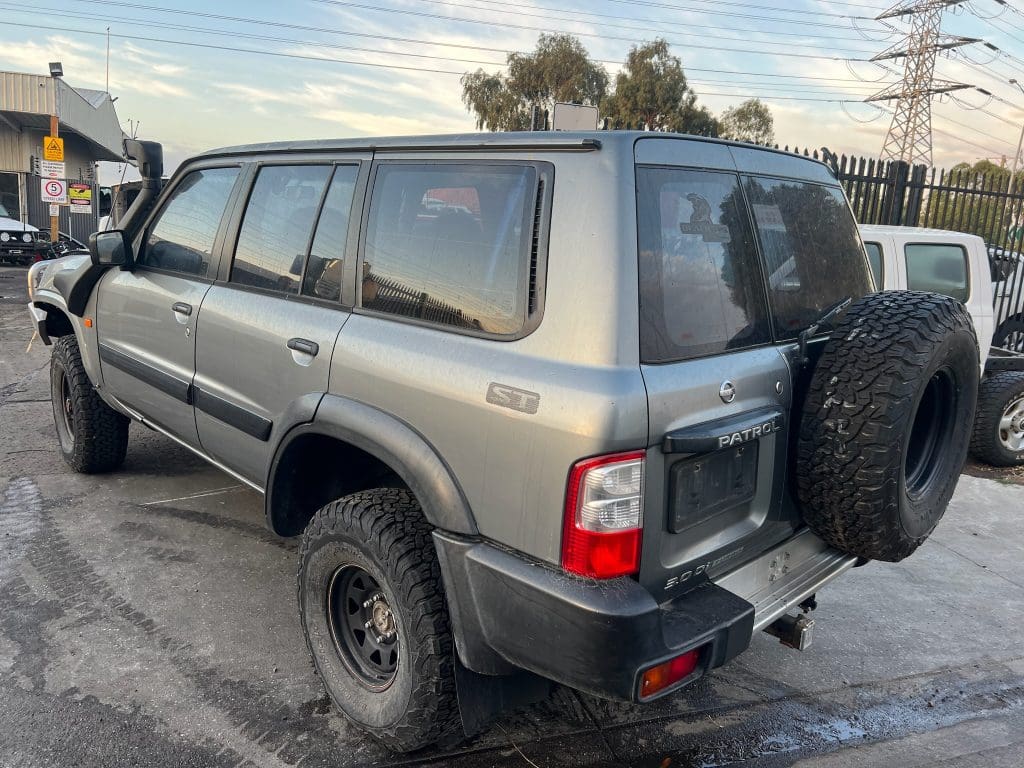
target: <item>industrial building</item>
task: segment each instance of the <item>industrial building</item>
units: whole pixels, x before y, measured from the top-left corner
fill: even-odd
[[[98,228],[100,200],[96,164],[101,161],[119,162],[123,160],[122,132],[111,96],[108,92],[72,87],[62,77],[0,71],[0,203],[10,216],[41,229],[50,229],[49,207],[41,198],[41,160],[43,140],[49,133],[51,115],[57,115],[60,137],[64,139],[65,177],[68,182],[83,182],[90,185],[92,201],[87,213],[70,211],[70,206],[62,205],[60,209],[60,230],[83,242]]]

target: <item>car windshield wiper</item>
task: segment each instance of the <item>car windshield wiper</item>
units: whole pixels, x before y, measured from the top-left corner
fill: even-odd
[[[800,356],[800,365],[807,366],[810,362],[807,352],[807,347],[810,340],[817,332],[821,326],[833,320],[836,316],[847,308],[852,302],[852,298],[848,296],[835,303],[825,310],[819,318],[800,333],[798,337]]]

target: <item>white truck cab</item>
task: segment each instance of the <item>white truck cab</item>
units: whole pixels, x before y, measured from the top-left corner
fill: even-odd
[[[979,343],[979,364],[984,368],[995,329],[993,306],[993,288],[987,247],[979,236],[957,232],[924,228],[877,225],[859,225],[876,283],[880,290],[916,290],[936,292],[953,297],[964,303],[972,318]]]

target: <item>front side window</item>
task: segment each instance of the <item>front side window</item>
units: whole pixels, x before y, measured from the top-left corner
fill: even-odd
[[[906,244],[905,255],[907,271],[907,285],[909,290],[934,292],[949,296],[962,302],[966,302],[969,296],[968,270],[966,253],[962,247],[949,244]]]
[[[828,309],[848,298],[857,299],[873,291],[871,275],[858,228],[844,196],[839,188],[800,181],[748,176],[745,181],[748,199],[757,225],[776,338],[786,340],[795,338],[801,331],[817,321]]]
[[[876,289],[880,291],[884,289],[883,278],[883,262],[882,249],[880,243],[869,242],[865,242],[865,246],[870,266],[875,283]]]
[[[397,164],[380,166],[373,189],[364,249],[360,299],[364,308],[488,334],[513,335],[525,326],[528,304],[529,257],[538,172],[531,166],[456,164],[423,165]]]
[[[318,222],[304,277],[302,294],[333,301],[340,298],[343,261],[353,196],[359,168],[354,166],[338,166],[335,170]]]
[[[736,175],[728,173],[642,167],[637,169],[637,199],[641,332],[641,360],[651,363],[680,360],[763,344],[771,340],[766,314],[763,286],[746,209]]]
[[[260,169],[244,213],[230,276],[231,283],[297,294],[311,234],[325,186],[331,173],[331,166],[297,165],[293,166],[265,166]]]
[[[150,230],[138,263],[148,266],[203,277],[208,276],[216,235],[229,197],[238,174],[239,168],[215,168],[193,171],[187,174],[175,188]]]

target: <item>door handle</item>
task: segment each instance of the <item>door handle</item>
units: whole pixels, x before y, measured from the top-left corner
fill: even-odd
[[[191,315],[193,309],[191,305],[183,302],[177,302],[172,305],[172,310],[176,313],[187,316]]]
[[[292,338],[287,343],[287,347],[291,350],[311,356],[317,356],[319,349],[319,345],[315,342],[300,338]]]

